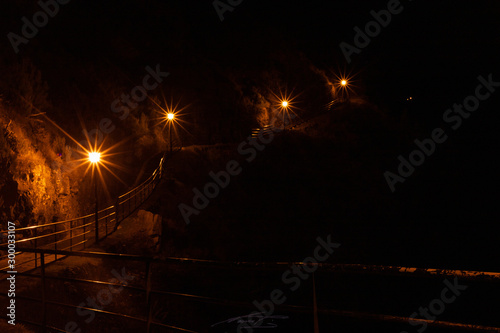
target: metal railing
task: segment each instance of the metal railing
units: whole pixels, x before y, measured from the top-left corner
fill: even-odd
[[[21,247],[30,248],[34,250],[39,249],[52,250],[56,251],[61,250],[77,251],[84,249],[90,245],[106,237],[116,229],[121,221],[132,214],[151,194],[162,178],[166,157],[164,154],[158,166],[150,177],[141,184],[128,192],[118,197],[115,204],[97,212],[97,222],[96,220],[96,214],[92,214],[67,220],[45,224],[20,228],[16,228],[16,247]],[[34,251],[32,255],[28,255],[15,265],[18,266],[34,263],[34,268],[37,268],[40,260],[38,252]],[[1,239],[7,239],[8,230],[0,231]],[[0,256],[0,261],[5,260],[7,255]],[[19,234],[27,238],[17,240]],[[58,255],[54,252],[54,261],[58,260]],[[22,251],[18,251],[15,256],[21,255]],[[7,242],[0,244],[0,246],[7,246]]]
[[[22,323],[41,328],[43,332],[52,331],[71,333],[64,329],[55,327],[55,324],[49,321],[47,307],[59,307],[68,308],[76,310],[89,310],[107,316],[135,322],[142,323],[146,328],[140,331],[145,331],[149,332],[153,326],[161,327],[176,331],[196,333],[197,332],[154,321],[152,312],[153,306],[151,299],[153,295],[170,294],[170,293],[152,289],[151,282],[152,264],[161,262],[160,260],[151,258],[134,255],[115,254],[92,252],[79,252],[59,250],[33,249],[22,249],[22,251],[38,253],[40,258],[40,271],[35,270],[31,272],[18,272],[17,275],[40,279],[41,298],[16,294],[16,299],[25,300],[37,303],[41,303],[41,316],[40,321],[35,321],[30,314],[28,319],[23,319],[16,318],[16,321]],[[145,316],[135,316],[93,308],[85,307],[80,305],[70,304],[50,299],[46,290],[50,280],[78,283],[84,283],[97,286],[119,287],[144,294],[147,311]],[[49,255],[58,255],[66,257],[77,257],[107,259],[117,259],[121,261],[141,263],[145,264],[143,286],[123,284],[123,282],[110,282],[77,278],[62,277],[46,274],[46,268],[47,264],[45,258]],[[1,292],[0,296],[7,297],[7,293]],[[4,314],[0,314],[0,318],[7,318]]]
[[[259,135],[268,136],[270,135],[268,134],[274,133],[275,130],[273,126],[271,125],[265,125],[261,128],[256,128],[252,129],[251,133],[251,137],[253,138],[257,138]]]
[[[155,307],[158,303],[153,301],[162,297],[174,297],[197,302],[252,311],[255,307],[253,303],[247,300],[226,299],[207,295],[197,295],[169,290],[159,289],[152,280],[153,265],[188,264],[219,269],[238,269],[246,271],[282,270],[292,265],[303,266],[317,266],[318,271],[312,273],[314,280],[314,275],[329,272],[336,272],[340,274],[358,274],[429,278],[458,277],[463,279],[493,283],[500,283],[500,273],[457,270],[436,269],[375,265],[291,262],[233,262],[170,257],[159,259],[135,255],[88,252],[59,251],[39,249],[23,249],[24,251],[38,253],[42,259],[40,269],[29,273],[18,273],[18,275],[27,276],[31,278],[40,279],[41,297],[37,298],[31,296],[17,295],[16,298],[41,303],[41,315],[35,320],[31,316],[25,317],[18,316],[15,321],[42,328],[45,333],[48,329],[59,332],[67,332],[59,324],[48,319],[48,308],[60,307],[78,310],[87,310],[95,312],[102,316],[110,317],[112,321],[116,318],[141,326],[140,331],[149,332],[155,327],[168,329],[169,331],[196,332],[194,328],[183,328],[167,323],[163,320],[159,321],[154,317]],[[98,286],[119,286],[129,290],[141,293],[144,298],[144,311],[134,315],[116,312],[57,301],[46,292],[50,280],[78,283],[82,283]],[[46,263],[44,259],[46,254],[115,260],[126,262],[134,262],[133,267],[137,267],[142,262],[145,266],[141,278],[142,283],[127,284],[77,278],[61,277],[46,273],[45,269]],[[312,309],[311,305],[291,304],[280,304],[275,304],[276,309],[291,313],[309,313],[317,312],[324,315],[348,318],[373,322],[388,322],[396,324],[413,322],[424,323],[434,327],[479,332],[500,331],[497,327],[446,321],[434,321],[397,315],[349,310],[342,310],[321,306]],[[0,296],[7,297],[7,293],[0,293]],[[319,288],[313,285],[313,293]],[[0,314],[0,317],[6,318],[5,314]]]
[[[312,113],[309,113],[307,117],[303,116],[298,118],[292,123],[286,129],[293,129],[314,118],[320,115],[330,112],[336,104],[340,105],[346,102],[338,99],[334,99],[325,105],[316,112]],[[251,138],[258,138],[260,135],[265,136],[269,136],[272,132],[273,134],[284,133],[280,128],[279,132],[273,125],[268,124],[263,126],[259,128],[253,128],[251,131]]]

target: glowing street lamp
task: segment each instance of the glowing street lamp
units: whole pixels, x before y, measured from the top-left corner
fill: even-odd
[[[175,114],[171,112],[167,113],[166,117],[169,124],[169,131],[170,149],[170,153],[172,153],[172,127],[175,116]]]
[[[349,90],[351,90],[350,83],[347,77],[339,77],[338,80],[339,80],[338,83],[340,92],[340,99],[341,101],[345,101],[347,98],[349,94]]]
[[[270,101],[272,104],[272,110],[276,113],[277,117],[281,111],[282,112],[283,130],[284,132],[286,129],[287,122],[291,122],[292,117],[290,116],[290,112],[295,114],[294,110],[296,107],[296,99],[298,97],[294,95],[293,91],[289,92],[280,89],[278,93],[270,92]]]
[[[97,185],[96,168],[98,164],[100,161],[101,153],[99,152],[94,152],[92,151],[88,153],[88,159],[89,161],[92,165],[93,169],[92,173],[93,177],[95,193],[95,238],[97,244],[99,240],[98,233],[98,196]]]
[[[89,152],[89,161],[92,163],[98,163],[100,160],[100,155],[102,155],[98,152]]]

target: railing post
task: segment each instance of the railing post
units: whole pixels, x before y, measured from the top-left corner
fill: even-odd
[[[150,328],[152,319],[152,311],[151,290],[151,262],[147,260],[146,265],[146,294],[148,310],[147,332],[148,333],[150,332]]]
[[[46,333],[47,329],[46,324],[46,296],[45,292],[46,288],[45,269],[45,258],[43,250],[42,249],[40,253],[41,255],[41,269],[42,289],[42,312],[43,310],[42,318],[43,332]]]
[[[314,271],[312,275],[313,279],[313,307],[314,325],[314,333],[319,333],[318,316],[317,302],[316,293],[315,276]]]
[[[35,230],[34,248],[37,249],[37,232],[38,228],[33,229]],[[37,252],[35,252],[35,270],[37,267]]]
[[[98,211],[96,207],[95,218],[95,243],[98,243],[99,239],[98,230],[99,226]]]
[[[159,178],[161,179],[163,175],[163,167],[165,160],[165,155],[166,157],[165,153],[164,156],[162,158],[160,162],[159,173]]]
[[[56,233],[54,235],[54,248],[56,252],[57,250],[57,224],[55,227],[56,232],[55,230]],[[55,257],[54,261],[57,261],[57,252],[54,253]]]
[[[85,250],[86,242],[86,225],[85,221],[86,222],[84,218],[83,220],[83,247]]]
[[[116,230],[118,222],[119,222],[119,201],[120,203],[119,197],[116,201],[115,206],[115,227],[114,229]]]

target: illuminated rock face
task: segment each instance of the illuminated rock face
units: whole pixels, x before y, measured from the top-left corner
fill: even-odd
[[[63,167],[65,163],[57,152],[64,151],[64,140],[40,124],[36,123],[29,123],[29,119],[13,115],[9,117],[4,109],[0,105],[0,126],[2,130],[0,134],[0,151],[1,155],[0,164],[0,216],[1,220],[19,221],[21,227],[38,224],[42,224],[78,215],[80,211],[76,193],[72,193],[71,188],[78,184],[78,180],[72,183],[69,171]]]

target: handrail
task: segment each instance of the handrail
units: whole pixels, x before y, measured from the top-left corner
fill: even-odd
[[[49,223],[40,225],[36,225],[27,227],[20,228],[16,228],[16,231],[22,231],[27,230],[34,229],[56,225],[69,222],[80,219],[87,218],[95,216],[95,214],[89,214],[87,215],[67,220],[54,222]],[[6,230],[1,230],[0,233],[8,232]]]
[[[152,175],[136,187],[133,189],[123,194],[118,197],[119,198],[126,196],[128,194],[129,194],[145,184],[146,183],[152,178],[154,177],[159,170],[161,170],[162,165],[164,161],[165,155],[161,158],[160,162],[159,167],[153,171]]]
[[[155,321],[151,315],[152,308],[151,295],[163,295],[174,296],[196,300],[208,304],[217,304],[242,308],[252,308],[253,304],[247,301],[231,299],[166,290],[162,290],[151,287],[150,277],[153,263],[167,265],[173,261],[180,263],[205,264],[210,264],[216,267],[222,264],[226,265],[249,266],[254,269],[260,270],[269,266],[280,269],[282,265],[291,265],[291,262],[234,262],[185,258],[170,258],[162,259],[136,255],[93,252],[56,251],[39,249],[35,250],[25,249],[29,252],[39,252],[43,257],[47,253],[57,253],[64,256],[71,256],[141,262],[146,264],[143,281],[140,285],[129,285],[116,282],[46,275],[45,270],[41,269],[40,274],[28,273],[18,273],[22,276],[28,276],[41,279],[43,289],[47,280],[74,282],[81,282],[95,285],[120,286],[127,289],[141,292],[145,294],[148,314],[143,318],[135,317],[127,314],[86,307],[79,308],[107,315],[141,321],[147,327],[146,332],[151,332],[151,326],[157,325],[185,332],[195,332],[190,330]],[[455,276],[460,273],[462,278],[480,279],[489,278],[498,279],[500,273],[492,272],[484,272],[438,269],[426,269],[376,265],[295,262],[296,265],[316,266],[326,271],[334,269],[345,272],[377,274],[392,274],[395,269],[403,275],[426,272],[436,277],[445,276]],[[429,320],[390,314],[334,309],[322,306],[317,311],[321,313],[334,316],[354,318],[362,320],[399,323],[410,322],[424,322],[433,327],[458,328],[476,332],[491,331],[498,331],[500,328],[458,322]],[[274,306],[282,311],[306,313],[313,311],[310,306],[298,305],[287,305],[279,303]],[[20,299],[25,299],[46,304],[58,305],[76,309],[80,306],[64,303],[53,300],[42,300],[27,296],[19,296]],[[23,319],[17,320],[41,327],[49,327],[50,323],[46,323],[44,314],[43,323],[31,323]],[[0,296],[6,297],[7,293],[0,293]]]
[[[202,265],[222,267],[227,266],[235,266],[239,268],[260,269],[282,269],[291,265],[301,266],[306,265],[315,266],[326,271],[348,272],[378,275],[401,275],[431,277],[437,276],[450,277],[460,277],[461,279],[484,280],[488,280],[494,282],[500,282],[500,272],[478,271],[459,269],[446,269],[414,267],[383,265],[361,264],[329,263],[307,263],[299,261],[274,261],[270,262],[232,261],[226,261],[205,259],[174,257],[164,257],[160,258],[131,254],[127,254],[87,251],[73,251],[42,249],[19,248],[19,251],[23,251],[35,253],[43,253],[82,257],[106,259],[117,259],[127,261],[136,261],[154,263],[186,263]],[[6,246],[0,246],[0,249],[6,249]]]

